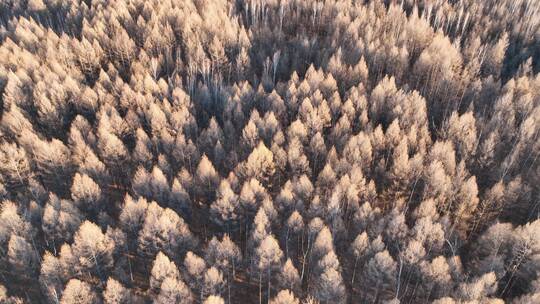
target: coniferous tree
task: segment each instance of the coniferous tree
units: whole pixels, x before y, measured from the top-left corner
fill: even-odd
[[[263,301],[270,303],[332,303],[357,302],[390,303],[538,303],[538,220],[540,128],[538,1],[488,0],[371,1],[114,1],[105,5],[98,1],[28,1],[0,1],[2,24],[0,50],[0,303],[229,303]]]
[[[86,304],[95,303],[100,300],[97,295],[91,288],[88,284],[79,280],[75,279],[71,279],[67,284],[62,294],[62,299],[61,297],[60,303],[65,304],[77,303]]]
[[[159,290],[163,282],[166,278],[170,278],[177,279],[180,275],[180,274],[174,262],[169,259],[166,255],[161,252],[159,252],[156,256],[152,266],[150,280],[150,288],[153,290]]]
[[[102,233],[101,228],[91,222],[85,221],[79,228],[74,237],[74,241],[71,247],[74,257],[77,261],[76,269],[82,273],[89,273],[95,275],[102,280],[105,280],[108,273],[113,266],[114,262],[113,253],[115,249],[115,242],[106,234]]]
[[[106,287],[103,293],[103,297],[104,303],[109,304],[123,304],[132,303],[134,298],[131,291],[125,287],[119,282],[112,278],[109,278],[107,281]]]

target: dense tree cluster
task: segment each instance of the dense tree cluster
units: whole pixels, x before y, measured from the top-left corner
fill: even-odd
[[[540,4],[534,0],[372,0],[181,0],[0,0],[0,303],[201,303],[208,304],[247,303],[297,304],[302,303],[540,303]]]

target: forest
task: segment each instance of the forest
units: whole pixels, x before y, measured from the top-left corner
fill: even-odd
[[[0,0],[0,304],[94,304],[243,304],[540,304],[540,0]]]

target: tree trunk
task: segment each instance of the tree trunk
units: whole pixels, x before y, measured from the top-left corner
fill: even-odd
[[[290,257],[289,256],[288,252],[290,251],[288,250],[289,244],[289,228],[287,228],[285,243],[286,245],[286,258]]]
[[[353,284],[354,284],[356,272],[357,265],[358,261],[358,257],[355,258],[355,262],[354,264],[352,276],[351,283],[351,288],[354,288]]]
[[[231,283],[230,272],[229,274],[229,278],[227,286],[228,284],[228,304],[231,304],[231,285],[232,281]]]
[[[259,271],[259,304],[262,304],[262,273],[263,272]]]
[[[271,278],[270,273],[271,275],[270,267],[268,270],[268,279],[267,296],[267,303],[269,303],[270,297],[270,291],[271,281],[270,283]]]

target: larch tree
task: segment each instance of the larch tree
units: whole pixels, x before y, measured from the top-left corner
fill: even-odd
[[[11,237],[13,234],[21,237],[24,239],[31,239],[33,234],[32,227],[31,223],[26,220],[19,212],[19,208],[14,202],[9,200],[4,200],[0,205],[0,242],[4,247],[9,242]]]
[[[108,118],[103,118],[107,115],[105,114],[101,117],[98,133],[98,147],[100,155],[107,165],[118,170],[119,166],[126,161],[128,156],[128,152],[124,144],[117,135],[112,132]]]
[[[280,266],[283,254],[277,241],[272,235],[267,235],[259,244],[255,251],[254,259],[255,259],[254,263],[259,273],[259,303],[262,303],[262,282],[263,274],[265,274],[267,279],[267,297],[271,296],[270,295],[271,283],[271,277],[272,271]]]
[[[240,248],[234,243],[228,235],[224,235],[221,241],[218,241],[217,238],[213,238],[209,243],[206,252],[206,258],[210,264],[218,267],[223,270],[229,269],[233,277],[234,276],[236,267],[242,259]]]
[[[316,257],[321,257],[334,250],[333,238],[330,230],[325,226],[323,226],[321,230],[317,233],[317,235],[313,244],[313,251]]]
[[[163,172],[158,166],[154,166],[150,173],[146,171],[142,166],[136,172],[133,179],[132,184],[133,189],[135,193],[139,196],[145,197],[149,200],[153,200],[159,203],[164,206],[168,205],[171,199],[171,192],[167,178]]]
[[[445,131],[444,136],[445,137],[453,142],[458,156],[462,159],[467,160],[472,156],[476,147],[478,138],[477,137],[476,120],[474,115],[471,111],[459,116],[458,112],[453,112],[450,117],[447,123],[448,127]]]
[[[204,277],[207,266],[205,260],[196,254],[190,251],[186,255],[183,264],[186,271],[186,277],[188,285],[193,289],[199,292],[201,300],[203,297]]]
[[[24,131],[22,135],[25,142],[24,145],[27,151],[31,151],[32,159],[37,171],[43,182],[50,188],[61,192],[68,188],[70,184],[63,181],[63,176],[71,176],[74,169],[73,163],[71,162],[70,151],[63,142],[55,138],[50,141],[40,139],[40,138],[33,134],[29,135]]]
[[[279,285],[283,288],[293,291],[300,290],[300,277],[298,271],[293,264],[291,259],[289,257],[284,264],[279,275]]]
[[[266,213],[264,208],[259,208],[255,216],[254,221],[254,226],[249,239],[250,243],[249,247],[253,250],[258,247],[265,238],[271,234],[271,224]]]
[[[71,303],[87,304],[96,303],[99,299],[96,293],[91,289],[90,285],[77,279],[71,279],[67,284],[62,294],[62,297],[60,301],[61,304],[73,304]]]
[[[197,167],[195,176],[198,194],[199,194],[201,199],[205,202],[211,203],[215,196],[215,190],[219,184],[220,178],[212,163],[205,154],[203,155]]]
[[[121,227],[128,235],[128,237],[136,239],[140,230],[143,227],[146,214],[146,211],[148,207],[148,203],[145,198],[141,197],[136,200],[126,193],[122,210],[119,216],[119,223]]]
[[[82,273],[89,273],[96,276],[103,281],[105,280],[114,263],[113,253],[115,249],[115,243],[108,235],[103,233],[100,227],[86,220],[79,228],[74,237],[74,241],[71,247],[72,247],[73,254],[77,262],[76,269]]]
[[[264,200],[270,198],[267,190],[257,179],[253,178],[249,180],[244,182],[240,191],[240,197],[239,195],[241,205],[245,214],[244,219],[246,226],[249,224],[249,220],[253,217],[263,204]]]
[[[103,292],[103,300],[105,304],[125,304],[132,303],[134,299],[131,290],[125,287],[119,282],[113,278],[109,278],[107,281],[105,290]]]
[[[302,145],[299,139],[294,136],[288,146],[287,154],[287,158],[290,169],[294,176],[298,176],[304,173],[309,173],[310,169],[309,161],[304,153]]]
[[[164,304],[168,303],[175,304],[188,304],[193,303],[193,298],[189,289],[185,283],[179,278],[166,277],[161,284],[159,293],[155,299],[154,303],[159,304]]]
[[[351,248],[351,252],[354,258],[354,264],[352,272],[351,283],[354,287],[354,283],[356,275],[358,263],[363,261],[362,260],[368,252],[369,246],[369,239],[366,232],[357,235],[352,244]]]
[[[161,252],[159,252],[156,256],[151,269],[150,283],[150,287],[153,291],[157,291],[160,289],[163,282],[166,278],[179,279],[180,275],[179,271],[175,263],[169,259],[166,255]]]
[[[0,38],[0,303],[230,303],[254,301],[258,294],[245,279],[258,282],[260,303],[455,303],[536,303],[538,296],[540,121],[539,1],[486,0],[482,1],[238,1],[218,0],[150,1],[25,1],[0,1],[3,25]]]
[[[170,191],[169,200],[168,204],[170,208],[176,211],[184,217],[191,217],[192,211],[191,198],[187,190],[184,185],[180,182],[178,178],[174,178],[172,184]]]
[[[49,252],[45,252],[42,258],[39,280],[41,287],[43,290],[48,301],[59,302],[61,297],[62,292],[67,279],[66,279],[68,272],[64,267],[71,267],[74,265],[64,265],[63,261]]]
[[[294,246],[295,249],[298,249],[298,241],[304,229],[304,222],[302,217],[300,213],[296,210],[291,213],[291,214],[285,223],[285,230],[286,228],[285,237],[286,257],[290,256],[289,255],[289,244],[291,237],[296,236],[297,246]]]
[[[291,291],[287,290],[282,290],[273,298],[268,302],[271,304],[298,304],[300,303],[299,299],[297,299]]]
[[[252,119],[250,119],[242,131],[242,136],[240,140],[240,143],[246,155],[250,153],[255,149],[259,141],[259,133],[257,127],[255,123]]]
[[[204,295],[220,295],[223,291],[226,284],[226,280],[224,278],[222,273],[216,267],[211,267],[206,270],[203,280],[202,293]]]
[[[101,192],[99,185],[94,182],[92,178],[85,174],[76,173],[73,182],[71,189],[71,197],[75,205],[81,210],[91,213],[96,214],[102,209]]]
[[[65,241],[70,241],[81,222],[82,217],[80,211],[75,207],[71,201],[58,198],[55,194],[50,193],[49,198],[45,206],[43,213],[42,228],[48,241],[52,247],[57,247]]]
[[[208,128],[202,131],[200,137],[200,141],[199,145],[201,152],[208,153],[208,155],[212,155],[213,149],[218,142],[223,142],[224,138],[223,131],[214,116],[210,120]]]
[[[474,278],[469,282],[461,283],[458,290],[460,295],[465,301],[484,300],[488,296],[494,294],[496,291],[497,284],[495,284],[496,280],[496,275],[492,272],[490,272],[476,278]]]
[[[433,297],[437,298],[444,294],[444,291],[451,287],[451,281],[450,268],[446,260],[443,256],[438,256],[430,262],[426,261],[422,261],[420,264],[420,270],[423,276],[425,285],[424,296],[428,299]]]
[[[238,221],[240,216],[239,211],[239,197],[232,189],[229,182],[224,178],[220,183],[218,190],[217,188],[216,200],[211,204],[210,209],[210,213],[214,222],[219,225],[222,225],[226,227],[226,229],[232,229],[237,221]]]
[[[322,303],[330,303],[331,301],[335,301],[335,303],[345,303],[346,301],[345,287],[343,283],[341,273],[336,269],[332,268],[328,268],[324,270],[324,271],[316,281],[317,290],[315,292],[315,297]]]
[[[16,304],[23,303],[23,300],[17,297],[9,296],[8,297],[7,290],[3,285],[0,285],[0,301],[2,301],[2,303],[11,304]]]
[[[210,295],[212,296],[207,297],[203,303],[204,304],[225,304],[225,303],[224,299],[219,296],[215,295]]]
[[[2,142],[0,145],[0,157],[1,161],[0,170],[2,174],[2,182],[10,189],[14,189],[26,185],[27,181],[31,174],[31,169],[29,160],[25,150],[21,147],[19,147],[14,143]]]
[[[205,258],[209,264],[216,267],[227,274],[227,294],[228,302],[230,302],[232,285],[235,279],[236,269],[242,260],[242,255],[239,247],[230,239],[229,235],[224,235],[221,241],[220,241],[215,237],[210,240],[207,247]]]
[[[493,75],[496,77],[500,77],[503,72],[502,68],[504,61],[505,53],[507,50],[509,43],[508,39],[508,34],[505,32],[503,32],[495,43],[489,47],[485,60],[482,67],[485,74],[489,75]]]
[[[8,248],[7,255],[9,263],[16,271],[21,273],[25,273],[29,275],[35,273],[39,264],[38,260],[39,256],[35,248],[27,241],[23,238],[17,235],[12,234],[7,247]]]
[[[142,228],[139,232],[138,239],[138,248],[140,252],[146,255],[152,256],[158,252],[163,251],[167,254],[174,257],[179,256],[186,251],[197,242],[185,221],[173,210],[167,208],[163,209],[155,202],[151,202],[148,206]]]
[[[265,145],[261,140],[248,157],[245,164],[245,174],[247,179],[251,178],[255,178],[261,182],[267,187],[270,187],[272,184],[273,178],[275,171],[275,166],[272,153]]]
[[[153,145],[147,133],[141,128],[136,130],[136,142],[135,147],[132,153],[132,157],[134,161],[148,169],[151,165],[154,157],[153,154]]]
[[[364,275],[365,284],[368,284],[372,287],[368,293],[367,289],[364,295],[366,300],[383,299],[388,300],[394,298],[396,286],[396,278],[397,264],[387,250],[385,250],[375,254],[367,263],[366,267],[366,271]]]

